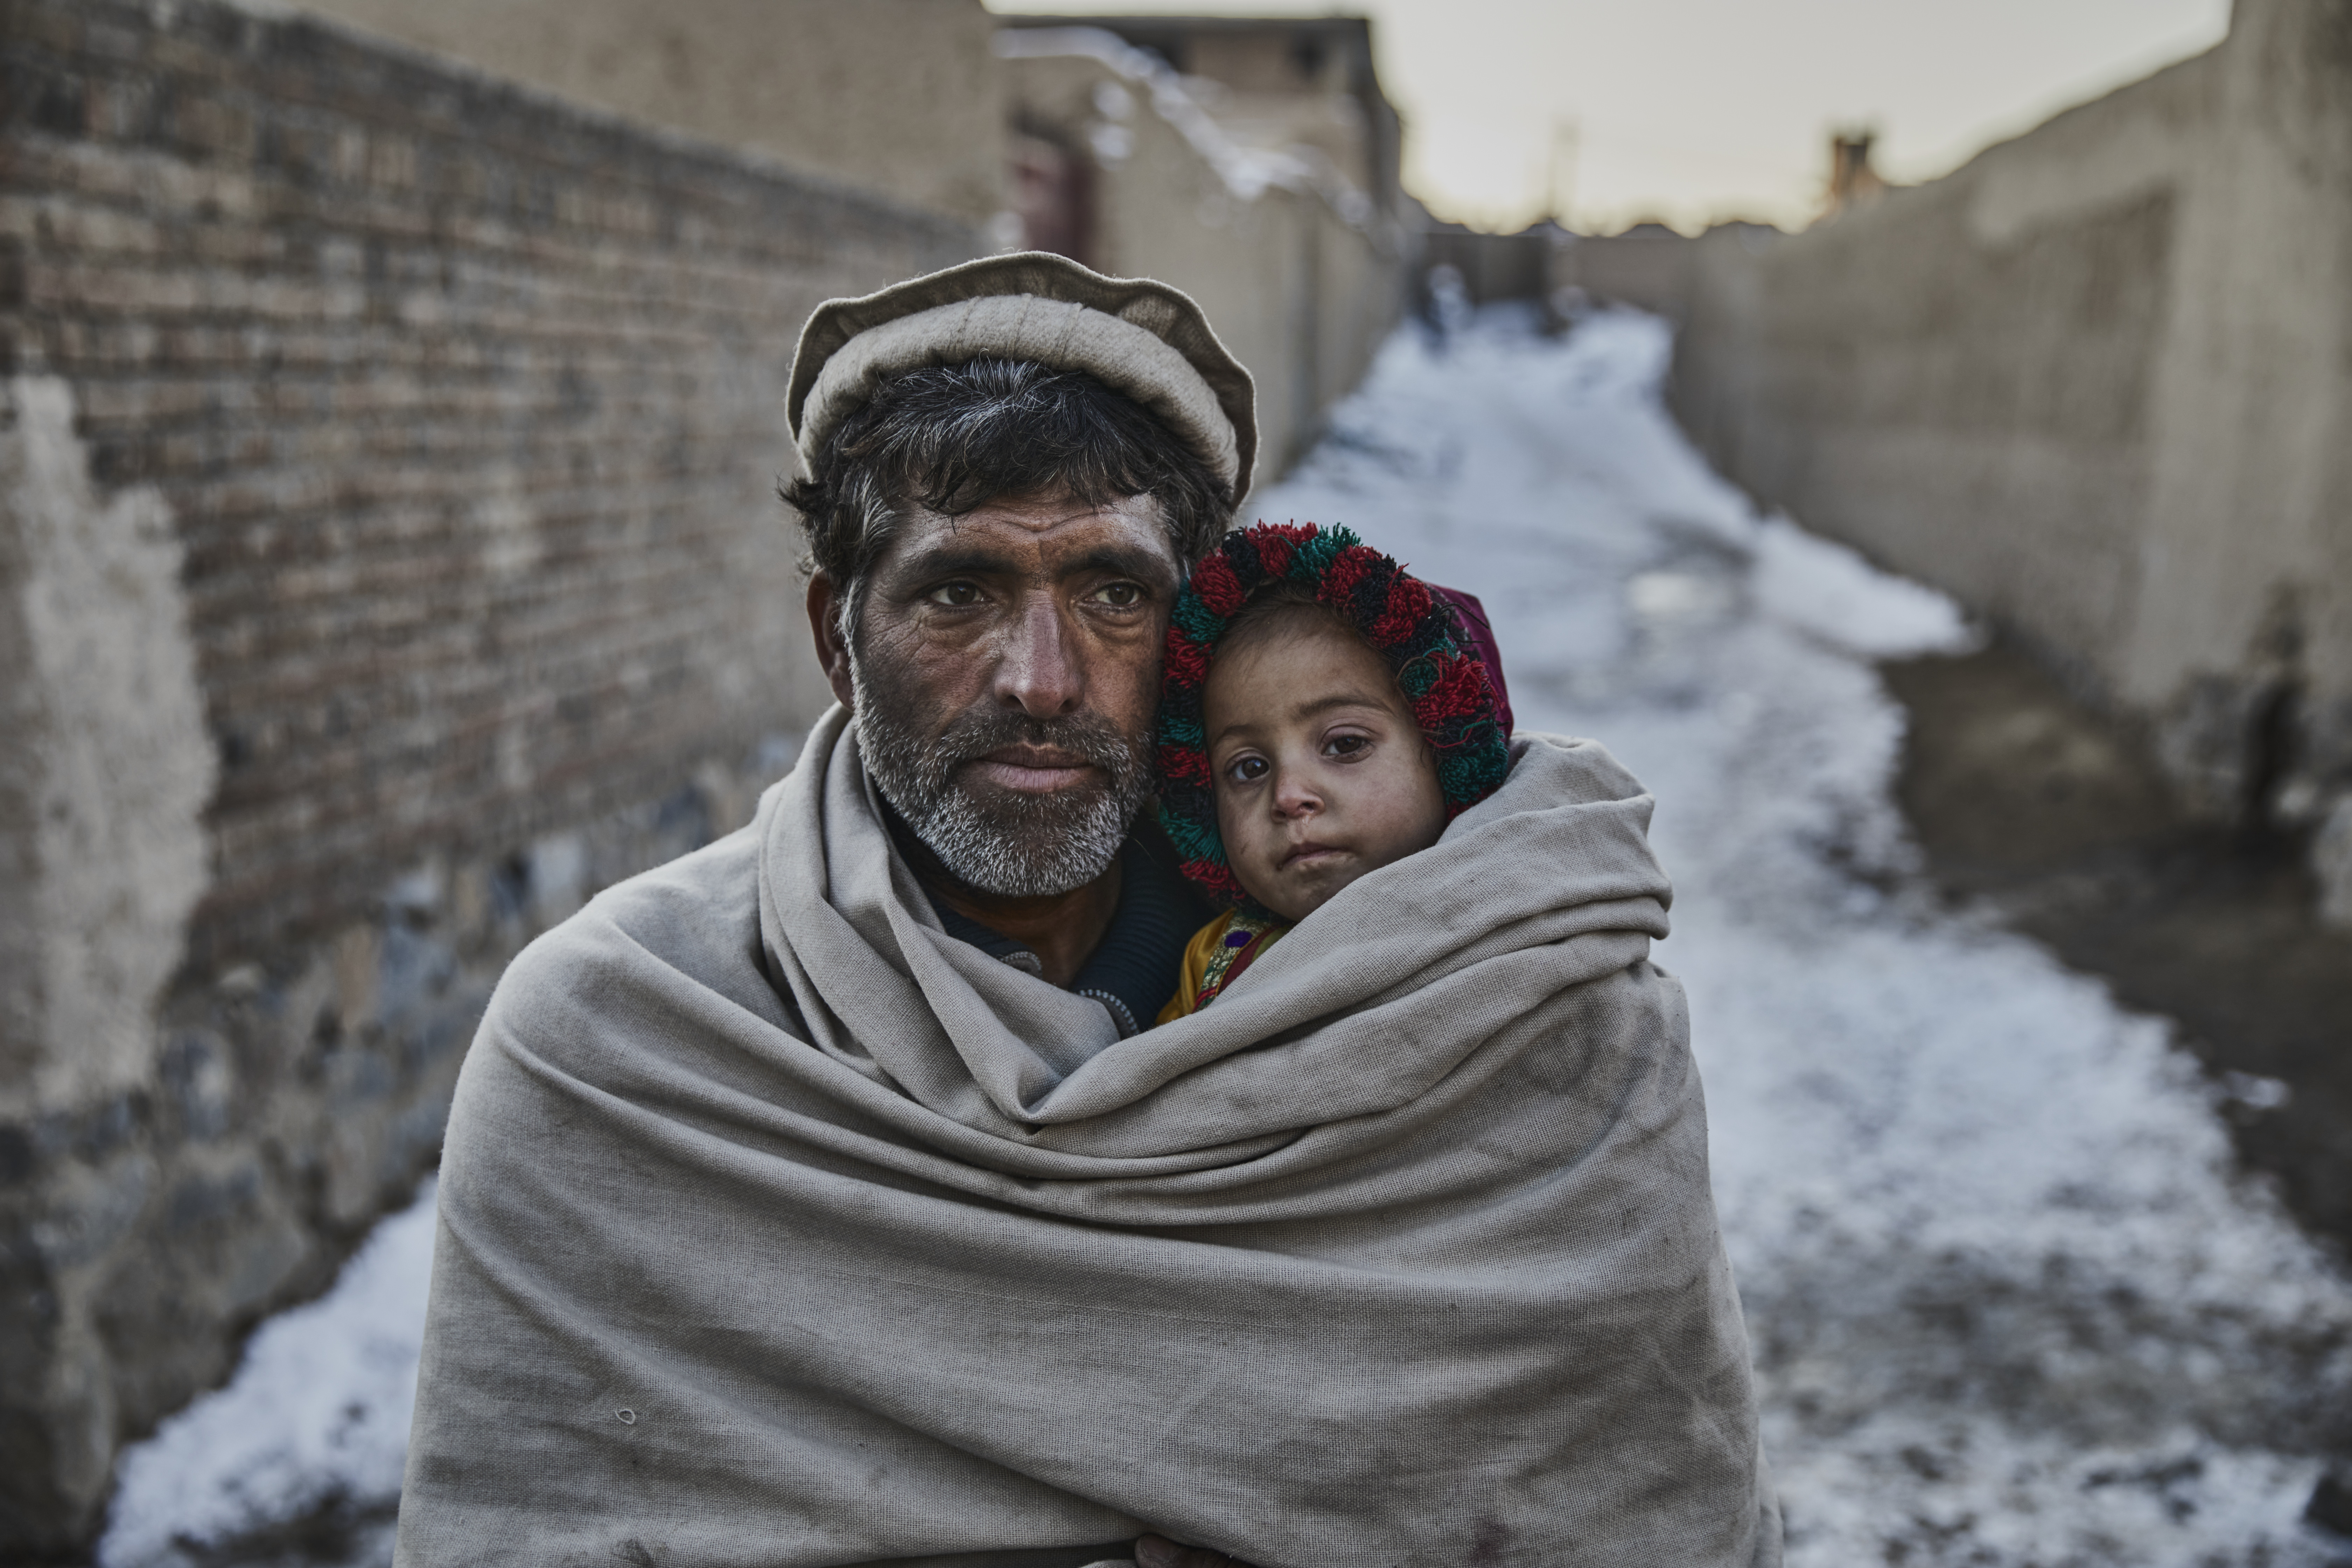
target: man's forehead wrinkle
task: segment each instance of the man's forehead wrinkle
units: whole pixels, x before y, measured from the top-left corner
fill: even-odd
[[[942,540],[911,550],[891,565],[890,575],[899,581],[949,575],[1010,578],[1031,587],[1049,587],[1058,579],[1107,574],[1160,582],[1163,587],[1175,580],[1173,564],[1133,545],[1103,544],[1081,552],[1058,553],[1010,541],[992,548],[991,541],[980,540]]]
[[[1066,492],[1046,496],[992,500],[967,512],[950,513],[917,503],[908,506],[868,570],[874,582],[893,584],[893,594],[907,592],[915,581],[961,575],[1020,584],[1024,593],[1049,592],[1073,579],[1099,574],[1129,577],[1164,595],[1181,579],[1183,568],[1157,497],[1142,494],[1094,504]]]
[[[1114,506],[1071,503],[1066,508],[1049,511],[1040,508],[977,509],[967,520],[982,518],[1019,530],[1041,541],[1062,531],[1097,525],[1116,527],[1139,521]]]
[[[1071,500],[1061,509],[1049,511],[1041,507],[1007,507],[999,515],[1007,521],[1035,532],[1045,532],[1075,522],[1096,520],[1114,513],[1108,506],[1093,505]]]

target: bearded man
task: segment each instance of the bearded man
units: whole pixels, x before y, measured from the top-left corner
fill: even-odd
[[[1198,323],[1188,323],[1222,399],[1150,413],[1089,371],[1000,356],[854,372],[814,384],[801,421],[814,472],[787,492],[808,526],[813,570],[807,608],[820,658],[855,724],[856,744],[894,836],[947,931],[1008,963],[1104,1005],[1125,1037],[1158,1013],[1186,941],[1203,913],[1156,832],[1131,841],[1129,833],[1153,785],[1152,736],[1161,642],[1182,572],[1219,540],[1247,464],[1248,379]],[[810,330],[820,353],[835,321],[821,312]],[[1007,278],[1007,266],[983,264],[973,282]],[[1010,302],[986,296],[963,310],[1002,309]],[[1034,296],[1013,307],[1025,318],[1039,313]],[[1137,301],[1174,305],[1146,287]]]
[[[1509,779],[1427,851],[1352,884],[1195,1016],[1144,1032],[1202,914],[1149,822],[1160,664],[1178,585],[1220,539],[1249,479],[1255,438],[1249,379],[1181,293],[1036,255],[992,258],[818,310],[790,380],[813,632],[838,703],[743,832],[606,892],[516,961],[466,1064],[445,1152],[433,1292],[400,1527],[399,1563],[1066,1568],[1102,1565],[1649,1563],[1710,1568],[1777,1563],[1779,1521],[1760,1457],[1745,1339],[1706,1186],[1704,1117],[1677,986],[1646,960],[1670,893],[1645,845],[1648,797],[1597,745],[1520,736]]]

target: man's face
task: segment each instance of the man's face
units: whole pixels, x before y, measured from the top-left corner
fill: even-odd
[[[903,523],[868,575],[845,660],[848,692],[863,757],[883,794],[954,877],[981,891],[1024,898],[1065,892],[1090,882],[1108,868],[1152,783],[1151,763],[1162,641],[1181,574],[1154,500],[1141,497],[1094,507],[1062,497],[996,500],[957,519],[919,510]]]

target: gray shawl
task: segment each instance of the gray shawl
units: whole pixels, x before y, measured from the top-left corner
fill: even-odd
[[[1202,1014],[1121,1040],[1107,1012],[946,936],[891,843],[838,709],[743,832],[605,892],[511,965],[464,1068],[445,1152],[430,1311],[400,1525],[401,1564],[937,1565],[1067,1568],[1118,1555],[1146,1528],[1272,1568],[1598,1563],[1726,1568],[1778,1563],[1778,1517],[1760,1456],[1746,1339],[1709,1194],[1704,1112],[1679,985],[1646,958],[1671,894],[1644,839],[1651,801],[1597,744],[1521,735],[1507,784],[1422,854],[1364,877],[1305,921]]]

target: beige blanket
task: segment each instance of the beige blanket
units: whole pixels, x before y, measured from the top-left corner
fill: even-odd
[[[1665,930],[1669,885],[1645,846],[1648,797],[1597,744],[1521,736],[1508,784],[1423,854],[1364,878],[1297,928],[1207,1011],[1123,1041],[1099,1004],[1056,990],[945,935],[890,844],[837,710],[744,832],[604,894],[511,966],[467,1062],[447,1137],[430,1317],[399,1532],[402,1564],[946,1564],[1076,1568],[1149,1528],[1272,1568],[1370,1568],[1419,1563],[1742,1565],[1778,1562],[1779,1521],[1760,1457],[1744,1332],[1709,1194],[1705,1121],[1679,986],[1645,956]]]

